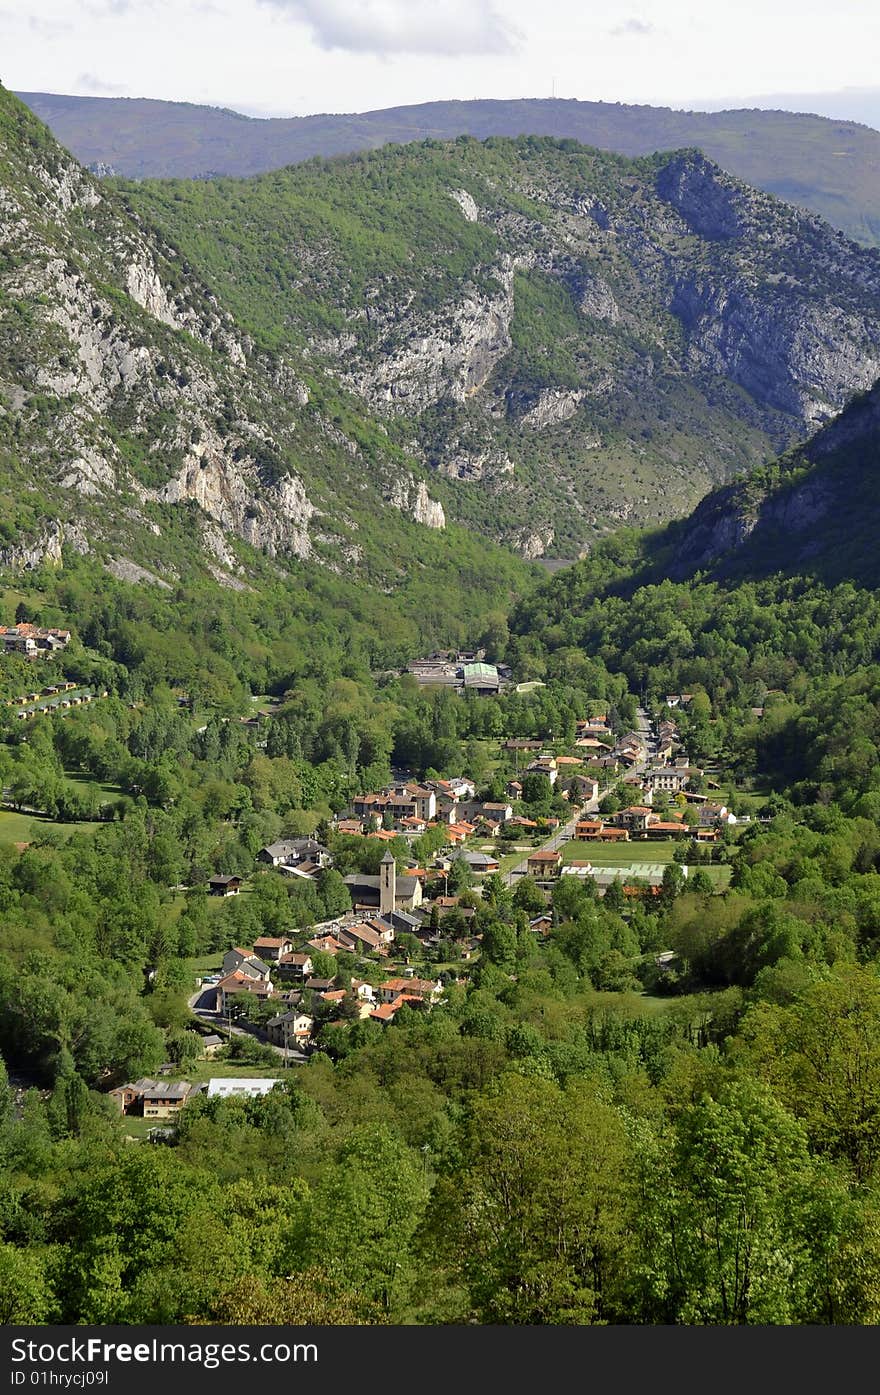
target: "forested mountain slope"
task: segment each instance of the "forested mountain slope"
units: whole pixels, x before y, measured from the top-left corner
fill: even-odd
[[[760,575],[781,570],[806,573],[831,581],[848,580],[875,588],[880,582],[877,534],[880,523],[878,480],[880,473],[880,383],[868,392],[857,396],[842,413],[802,447],[772,465],[756,471],[734,485],[708,495],[687,522],[675,549],[673,571],[680,576],[698,569],[728,576]]]
[[[338,389],[313,373],[306,383],[293,356],[261,352],[184,258],[71,159],[19,101],[0,89],[0,490],[3,500],[0,563],[24,568],[61,561],[63,551],[88,554],[134,579],[174,581],[192,571],[239,592],[268,574],[259,552],[281,564],[319,562],[332,572],[392,594],[432,573],[434,587],[446,577],[458,593],[463,558],[490,596],[497,581],[502,597],[517,565],[514,558],[464,537],[444,537],[445,515],[406,455]]]
[[[318,156],[343,154],[387,144],[470,135],[479,138],[528,134],[567,138],[632,157],[694,145],[736,177],[820,215],[855,239],[875,246],[880,240],[880,133],[858,123],[782,111],[744,110],[704,113],[645,106],[557,99],[448,101],[353,114],[327,114],[291,118],[253,119],[225,109],[144,99],[84,97],[29,92],[19,94],[84,164],[101,164],[126,177],[199,177],[255,174]]]
[[[142,216],[156,222],[259,344],[284,352],[292,347],[324,367],[436,475],[455,482],[458,515],[528,551],[570,557],[610,525],[659,521],[686,512],[712,484],[724,481],[802,437],[880,373],[880,253],[859,249],[818,220],[736,182],[695,151],[631,162],[562,141],[463,140],[389,149],[337,161],[315,162],[248,181],[145,183],[127,187],[127,197]]]

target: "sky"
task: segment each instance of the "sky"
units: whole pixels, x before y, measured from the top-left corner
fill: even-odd
[[[254,115],[300,115],[319,112],[351,112],[446,98],[561,97],[706,109],[742,105],[779,106],[856,119],[880,126],[880,5],[864,0],[755,0],[539,0],[234,0],[0,0],[0,80],[8,89],[102,96],[144,96],[230,107]]]

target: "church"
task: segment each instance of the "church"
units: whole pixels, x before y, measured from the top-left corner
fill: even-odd
[[[387,849],[381,862],[378,876],[356,873],[345,877],[354,908],[360,910],[379,910],[380,916],[396,911],[411,911],[422,903],[422,888],[419,880],[412,876],[397,876],[395,858]]]

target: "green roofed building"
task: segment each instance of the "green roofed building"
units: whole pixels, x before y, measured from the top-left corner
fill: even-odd
[[[479,692],[498,692],[502,683],[497,667],[484,663],[469,663],[464,665],[462,670],[465,689],[474,689]]]

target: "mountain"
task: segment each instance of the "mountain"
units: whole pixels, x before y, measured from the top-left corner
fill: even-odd
[[[259,550],[277,563],[313,562],[391,593],[423,593],[428,576],[460,588],[464,557],[484,592],[455,601],[456,614],[493,606],[522,572],[486,540],[503,541],[526,556],[575,557],[620,522],[655,523],[686,513],[704,493],[796,443],[880,375],[880,254],[855,246],[818,220],[737,182],[695,151],[634,161],[547,139],[434,142],[310,164],[243,181],[110,183],[89,176],[13,96],[0,92],[0,386],[0,479],[5,486],[6,560],[23,564],[83,542],[114,566],[171,577],[195,552],[223,586],[239,585]]]
[[[480,138],[529,134],[566,138],[631,157],[694,146],[741,180],[819,214],[854,239],[870,245],[880,244],[880,132],[854,122],[784,111],[740,110],[706,113],[645,106],[570,100],[484,100],[435,102],[363,113],[257,119],[224,109],[146,99],[82,97],[26,92],[18,94],[84,164],[130,177],[202,177],[255,174],[319,156],[329,156],[396,143],[470,135]]]
[[[0,564],[20,571],[81,556],[113,576],[167,589],[186,576],[256,598],[283,579],[329,592],[332,575],[341,579],[332,602],[356,610],[359,586],[396,600],[385,605],[390,628],[395,605],[437,642],[527,575],[512,556],[451,527],[414,462],[316,372],[306,386],[291,355],[262,353],[187,261],[109,189],[84,171],[17,99],[0,89]],[[438,620],[439,594],[448,584],[447,615]]]
[[[814,576],[828,583],[851,581],[868,586],[880,586],[880,561],[876,542],[880,520],[877,485],[880,468],[880,383],[852,400],[844,412],[817,433],[808,443],[767,467],[753,472],[740,482],[709,494],[687,521],[674,549],[672,573],[681,577],[698,571],[734,579],[783,571]]]
[[[475,140],[465,137],[303,165],[244,181],[147,181],[124,188],[131,209],[162,231],[265,353],[298,354],[301,363],[332,376],[404,453],[418,459],[448,515],[510,543],[528,555],[575,556],[620,523],[653,524],[687,513],[706,491],[801,440],[880,374],[880,252],[857,247],[820,220],[738,182],[696,150],[632,160],[545,138]]]

